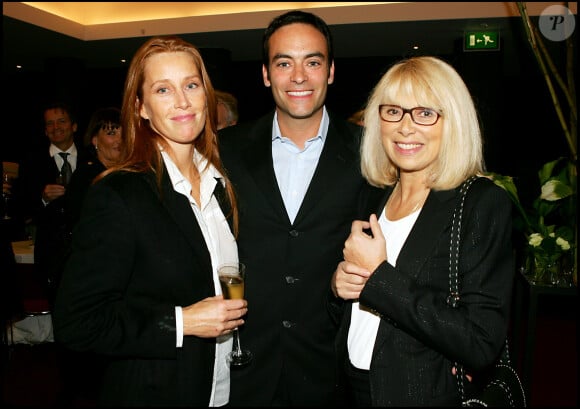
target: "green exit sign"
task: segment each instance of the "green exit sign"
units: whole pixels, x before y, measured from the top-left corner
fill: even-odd
[[[464,41],[464,51],[492,50],[500,50],[499,32],[495,31],[473,31],[471,32],[465,32]]]

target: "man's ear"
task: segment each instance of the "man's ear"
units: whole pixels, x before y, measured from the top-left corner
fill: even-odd
[[[329,72],[329,76],[327,82],[329,85],[333,83],[334,81],[334,73],[335,69],[334,62],[333,60],[330,66]]]
[[[267,87],[271,87],[271,83],[269,79],[269,74],[268,70],[265,65],[262,65],[262,73],[264,85]]]

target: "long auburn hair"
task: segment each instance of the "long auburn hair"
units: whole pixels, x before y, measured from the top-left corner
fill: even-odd
[[[234,236],[238,235],[238,210],[234,190],[224,168],[219,154],[217,140],[217,119],[216,100],[212,84],[201,55],[196,47],[177,36],[157,36],[149,39],[137,50],[130,64],[125,82],[121,117],[123,134],[126,145],[127,158],[118,165],[110,169],[106,173],[120,170],[132,172],[155,172],[158,186],[161,186],[163,163],[160,146],[169,150],[168,144],[157,132],[152,129],[148,120],[143,119],[140,115],[140,111],[143,100],[143,86],[145,79],[145,65],[148,58],[153,55],[171,52],[185,52],[191,55],[200,72],[202,81],[206,96],[207,106],[206,122],[201,134],[194,140],[194,146],[207,160],[207,166],[213,165],[224,177],[227,196],[232,210],[226,217],[232,217]]]

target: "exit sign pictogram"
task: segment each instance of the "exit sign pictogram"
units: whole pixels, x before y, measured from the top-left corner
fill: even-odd
[[[500,50],[500,39],[499,32],[495,31],[472,31],[470,32],[465,32],[464,39],[464,51],[494,50]]]

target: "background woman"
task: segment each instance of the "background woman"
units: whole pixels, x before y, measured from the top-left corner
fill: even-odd
[[[121,110],[115,107],[97,109],[91,116],[84,138],[85,146],[88,152],[83,161],[77,164],[77,169],[73,174],[65,196],[66,206],[65,212],[68,218],[70,230],[78,219],[83,200],[88,189],[94,180],[100,173],[113,166],[119,164],[125,153],[125,144],[122,136],[121,121]]]

